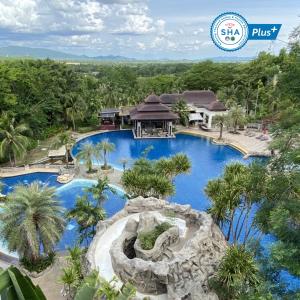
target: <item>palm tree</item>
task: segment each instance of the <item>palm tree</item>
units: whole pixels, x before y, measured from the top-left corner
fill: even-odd
[[[62,272],[64,273],[60,276],[60,280],[59,281],[64,284],[64,293],[67,297],[67,300],[69,300],[73,299],[74,290],[75,290],[79,283],[78,279],[78,275],[75,268],[73,266],[69,266],[71,267],[63,268]]]
[[[23,124],[19,124],[17,125],[14,118],[10,118],[7,114],[3,113],[1,117],[0,126],[0,158],[8,157],[11,165],[16,165],[16,161],[18,157],[23,157],[26,152],[26,149],[28,145],[28,138],[24,134],[29,131],[27,125]]]
[[[246,121],[245,114],[245,113],[242,107],[237,105],[234,105],[230,110],[227,116],[227,120],[230,126],[232,126],[234,130],[233,129],[233,133],[237,134],[237,127],[240,125],[244,125]]]
[[[103,152],[103,156],[104,162],[103,169],[107,170],[108,169],[110,168],[107,163],[107,157],[108,153],[115,151],[115,144],[111,143],[110,143],[108,139],[106,139],[96,145],[96,148]]]
[[[97,207],[100,207],[107,199],[107,192],[110,192],[114,194],[116,193],[116,190],[112,187],[109,184],[108,178],[106,177],[103,179],[98,178],[97,184],[92,186],[92,187],[86,189],[87,192],[92,193],[93,197],[97,202]]]
[[[223,131],[224,125],[227,119],[227,115],[226,117],[223,113],[222,115],[216,115],[214,118],[214,120],[216,124],[220,129],[218,140],[222,140]]]
[[[86,142],[82,144],[78,153],[76,157],[78,159],[76,160],[80,160],[84,161],[85,164],[87,169],[88,169],[87,173],[92,173],[93,171],[93,159],[95,155],[96,151],[95,146],[90,142]]]
[[[45,254],[52,253],[55,245],[60,239],[64,230],[65,224],[63,216],[64,210],[55,196],[55,189],[39,185],[39,182],[34,182],[28,186],[18,185],[13,192],[7,196],[8,200],[4,205],[0,213],[1,229],[1,235],[7,242],[9,251],[17,251],[20,257],[28,260],[33,263],[37,261],[42,255],[42,249]]]
[[[87,195],[77,198],[76,202],[75,207],[68,212],[67,217],[70,219],[75,219],[79,226],[78,229],[80,237],[79,240],[81,244],[85,239],[87,245],[91,238],[95,235],[96,231],[96,226],[100,220],[104,220],[106,216],[104,209],[102,207],[98,206],[95,207],[91,201],[89,200]]]
[[[76,124],[75,120],[78,119],[82,120],[84,118],[84,114],[86,109],[86,106],[83,100],[76,95],[75,94],[71,94],[66,104],[66,109],[65,109],[67,117],[71,120],[73,129],[75,132],[76,128]]]
[[[174,105],[173,110],[174,112],[178,114],[180,119],[180,123],[185,126],[187,126],[189,121],[189,110],[187,105],[185,101],[181,99]]]
[[[66,131],[57,135],[52,145],[53,147],[58,148],[62,146],[64,146],[66,150],[66,166],[68,167],[69,160],[70,154],[71,149],[75,142],[75,140],[72,136],[72,132],[70,131]]]

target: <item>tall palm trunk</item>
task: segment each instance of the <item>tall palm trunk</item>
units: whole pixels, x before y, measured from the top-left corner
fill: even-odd
[[[73,130],[76,131],[76,128],[75,119],[73,116],[72,118]]]
[[[106,154],[107,156],[107,152],[108,151],[104,150],[104,156],[103,154],[104,158],[104,167],[106,170],[107,166],[107,159]]]
[[[9,159],[11,167],[13,166],[13,161],[11,155],[11,153],[9,153]]]
[[[13,153],[14,165],[15,167],[16,165],[16,161],[17,163],[16,156],[16,155],[17,154]]]
[[[223,129],[223,123],[221,123],[220,126],[219,138],[217,139],[221,140],[222,139]]]

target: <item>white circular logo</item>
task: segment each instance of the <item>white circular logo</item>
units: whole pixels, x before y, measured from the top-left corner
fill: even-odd
[[[221,49],[227,51],[234,51],[239,49],[243,47],[247,43],[249,30],[248,29],[248,24],[245,18],[238,14],[231,12],[227,12],[229,13],[224,13],[218,16],[213,22],[211,26],[211,36],[214,43]]]

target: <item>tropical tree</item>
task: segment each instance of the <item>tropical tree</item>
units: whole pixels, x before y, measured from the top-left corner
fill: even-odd
[[[86,189],[86,192],[91,193],[92,193],[94,200],[95,198],[96,203],[96,207],[101,207],[105,201],[106,201],[108,196],[107,193],[110,192],[114,194],[116,194],[116,190],[111,186],[109,185],[109,181],[107,177],[104,177],[104,179],[99,178],[96,184],[91,187]]]
[[[244,294],[247,294],[251,288],[257,288],[260,284],[258,267],[256,265],[254,261],[254,257],[246,250],[244,246],[232,245],[227,250],[225,255],[221,261],[217,273],[210,281],[211,286],[214,288],[218,295],[221,300],[226,300],[237,299]]]
[[[218,140],[222,140],[223,134],[223,129],[225,124],[227,120],[227,116],[223,114],[221,115],[216,115],[213,119],[215,123],[219,128],[220,129],[219,134]]]
[[[178,114],[180,119],[180,123],[184,126],[187,126],[189,122],[189,111],[188,107],[186,103],[183,99],[180,99],[173,107],[173,111]]]
[[[77,289],[81,284],[84,278],[83,261],[83,257],[85,252],[79,246],[75,246],[72,248],[68,248],[68,254],[69,254],[66,258],[67,263],[66,267],[62,269],[62,274],[60,277],[60,282],[64,284],[64,296],[67,296],[67,299],[74,299],[75,294]]]
[[[245,114],[245,113],[242,107],[237,105],[234,105],[229,111],[226,119],[229,126],[233,127],[233,133],[237,134],[237,130],[238,126],[244,125],[246,121]]]
[[[4,158],[8,156],[11,165],[16,165],[17,158],[23,157],[26,152],[27,147],[29,142],[25,134],[28,133],[28,129],[27,125],[23,124],[17,124],[14,118],[9,117],[9,114],[3,113],[0,119],[0,158]]]
[[[176,176],[180,174],[184,174],[189,172],[191,168],[191,165],[190,161],[186,155],[182,153],[178,153],[170,158],[169,159],[163,158],[157,161],[156,160],[155,168],[157,169],[159,173],[163,174],[169,178],[173,180]]]
[[[66,105],[66,114],[69,119],[72,123],[73,130],[75,131],[76,129],[76,120],[78,119],[82,120],[84,117],[86,106],[84,102],[80,96],[78,95],[80,94],[71,93],[67,100]]]
[[[127,193],[132,197],[142,196],[147,197],[151,196],[160,198],[172,195],[175,189],[173,181],[174,177],[182,173],[187,173],[190,169],[190,162],[186,155],[182,154],[178,154],[168,159],[164,158],[156,161],[151,161],[143,157],[136,161],[131,169],[123,171],[122,182]]]
[[[97,147],[94,146],[93,143],[89,142],[86,142],[82,144],[76,157],[80,162],[80,160],[84,161],[85,165],[88,170],[87,171],[88,173],[92,173],[93,171],[93,159],[97,150]]]
[[[72,132],[70,131],[64,131],[56,136],[52,145],[53,147],[58,148],[62,146],[64,146],[66,150],[66,158],[65,156],[66,161],[66,165],[68,168],[70,153],[71,149],[75,142],[75,140],[72,135]]]
[[[108,170],[110,167],[107,162],[107,157],[109,153],[115,151],[115,144],[111,143],[110,143],[108,139],[104,139],[104,140],[97,144],[96,147],[97,149],[103,153],[103,158],[104,162],[103,169]]]
[[[39,182],[34,182],[28,186],[19,185],[15,187],[14,191],[7,196],[8,200],[3,206],[0,213],[1,227],[1,235],[7,242],[8,249],[11,251],[17,251],[20,257],[25,259],[34,264],[38,260],[40,259],[43,253],[48,255],[53,252],[55,244],[60,240],[65,226],[65,221],[63,217],[64,210],[59,201],[55,195],[55,189],[39,185]]]
[[[78,223],[78,227],[79,239],[80,244],[86,241],[86,246],[96,233],[96,227],[99,221],[105,219],[106,215],[104,209],[98,205],[95,206],[93,200],[89,199],[88,195],[86,195],[77,198],[75,205],[67,214],[68,219],[74,219]],[[98,201],[95,203],[99,203]]]
[[[113,280],[108,281],[101,277],[97,271],[93,271],[92,273],[85,277],[81,285],[78,289],[74,300],[91,300],[95,299],[120,300],[130,300],[135,298],[136,293],[136,289],[132,285],[128,283],[121,286],[121,288],[117,287],[119,282],[116,278],[111,279]]]
[[[257,233],[255,226],[255,222],[249,217],[253,211],[254,204],[259,202],[264,194],[264,184],[266,180],[266,173],[265,169],[261,164],[254,163],[247,166],[238,162],[234,162],[226,166],[223,175],[219,178],[210,180],[205,188],[205,192],[212,202],[212,205],[209,211],[217,224],[224,230],[227,231],[226,238],[234,243],[242,242],[244,244]]]

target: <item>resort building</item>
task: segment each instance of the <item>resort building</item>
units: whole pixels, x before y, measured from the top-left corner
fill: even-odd
[[[182,100],[187,104],[189,111],[189,120],[190,124],[199,125],[205,129],[211,129],[213,124],[213,117],[217,115],[227,113],[226,108],[223,103],[218,100],[216,96],[212,91],[208,90],[202,90],[198,91],[186,91],[181,94],[163,94],[160,96],[161,102],[171,108],[179,101]]]
[[[144,102],[135,107],[110,108],[102,110],[99,114],[99,118],[101,118],[101,129],[105,130],[118,129],[119,125],[130,124],[132,125],[135,138],[160,137],[174,137],[173,131],[173,127],[179,116],[172,111],[177,102],[184,101],[187,105],[189,113],[189,125],[199,126],[207,131],[213,128],[213,118],[217,115],[227,113],[227,110],[223,103],[219,101],[214,93],[208,90],[201,90],[199,91],[186,91],[181,94],[163,94],[159,97],[153,94],[147,97]]]
[[[162,103],[161,99],[157,95],[152,94],[145,99],[143,103],[139,104],[137,107],[130,111],[130,119],[133,123],[133,132],[135,138],[141,138],[166,137],[168,138],[176,136],[173,133],[173,126],[175,122],[179,119],[178,115],[172,112],[170,107]]]

